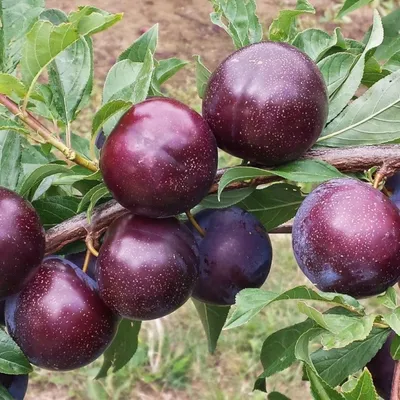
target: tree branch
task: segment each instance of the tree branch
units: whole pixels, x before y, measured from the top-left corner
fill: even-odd
[[[400,170],[400,145],[385,145],[381,146],[371,146],[336,148],[323,148],[309,151],[302,159],[321,160],[326,162],[343,172],[360,172],[373,167],[380,167],[384,166],[384,172],[385,176],[389,176]],[[104,233],[113,220],[122,215],[129,212],[113,200],[100,206],[96,207],[92,216],[91,224],[86,217],[86,213],[83,213],[63,222],[55,227],[47,231],[46,238],[46,253],[51,254],[58,251],[68,244],[80,240],[84,240],[89,232],[95,238]],[[235,182],[228,186],[225,190],[233,190],[247,187],[250,185],[258,185],[270,183],[283,180],[282,178],[274,176],[267,176],[258,178],[249,182]],[[214,183],[210,190],[210,194],[216,193],[218,188],[218,183],[222,176],[229,168],[218,170]],[[271,233],[291,233],[291,224],[284,224],[271,231]]]
[[[396,361],[395,364],[395,368],[393,376],[390,400],[400,400],[400,361]]]
[[[97,165],[84,157],[63,143],[55,137],[53,135],[43,124],[27,111],[23,112],[16,103],[3,94],[0,94],[0,104],[2,104],[13,114],[17,117],[34,132],[44,139],[48,143],[49,143],[62,153],[66,159],[84,167],[94,172],[98,170]]]

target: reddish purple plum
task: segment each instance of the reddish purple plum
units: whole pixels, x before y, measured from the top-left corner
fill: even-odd
[[[171,313],[184,304],[191,295],[199,273],[198,266],[199,262],[198,247],[193,235],[187,227],[179,222],[176,218],[152,219],[129,214],[125,215],[114,221],[108,230],[97,261],[96,276],[101,296],[106,304],[117,313],[126,318],[137,320],[147,320],[159,318]]]
[[[272,248],[268,234],[259,220],[253,215],[237,207],[232,207],[227,209],[213,210],[204,210],[196,215],[196,220],[206,233],[204,238],[190,225],[189,225],[194,234],[199,245],[200,257],[200,275],[193,292],[193,297],[205,303],[224,306],[234,304],[236,294],[241,290],[247,288],[258,288],[262,286],[270,271],[272,259]]]
[[[328,98],[325,82],[316,64],[305,54],[287,43],[262,42],[242,48],[230,55],[213,73],[206,88],[203,104],[203,115],[215,136],[219,147],[232,155],[266,166],[274,166],[294,160],[300,157],[315,143],[326,123],[328,112]]]
[[[366,366],[370,372],[373,378],[374,385],[379,395],[384,400],[390,400],[391,396],[391,392],[393,376],[394,375],[395,363],[390,353],[390,346],[396,334],[392,331],[387,340],[383,346],[378,352],[375,356]]]
[[[45,234],[38,215],[33,207],[25,200],[17,194],[5,188],[0,187],[0,299],[16,293],[30,280],[37,270],[44,257],[45,245]]]
[[[27,391],[29,376],[27,375],[14,375],[0,374],[0,384],[7,390],[11,397],[15,400],[23,400]]]
[[[32,364],[46,369],[64,371],[80,368],[90,363],[99,357],[111,342],[116,332],[118,318],[103,302],[99,296],[96,283],[84,273],[75,265],[67,260],[56,257],[49,257],[43,261],[37,273],[21,292],[8,298],[6,304],[6,323],[8,331]]]
[[[322,291],[343,293],[359,298],[376,295],[383,292],[398,281],[400,277],[400,214],[392,202],[379,191],[367,184],[354,179],[340,178],[323,183],[308,195],[299,209],[294,221],[292,235],[294,254],[301,269],[310,280]]]
[[[182,103],[172,99],[155,97],[133,106],[123,117],[107,139],[101,151],[100,166],[105,183],[117,201],[123,206],[135,214],[152,218],[173,216],[195,207],[207,194],[215,177],[217,165],[217,148],[215,139],[207,124],[201,116]]]

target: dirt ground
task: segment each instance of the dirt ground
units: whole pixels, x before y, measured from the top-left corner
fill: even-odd
[[[158,54],[159,58],[177,57],[187,60],[191,60],[193,55],[200,54],[208,67],[212,70],[233,50],[232,42],[225,32],[211,24],[209,20],[209,14],[212,10],[211,3],[205,0],[88,0],[47,0],[47,7],[59,8],[68,12],[85,3],[104,9],[110,12],[124,12],[124,17],[122,21],[107,31],[97,35],[95,39],[96,58],[96,75],[100,82],[104,80],[107,72],[114,63],[119,54],[126,48],[147,28],[151,27],[154,23],[159,23],[160,38]],[[355,39],[360,39],[372,20],[372,11],[367,7],[350,16],[352,20],[342,26],[344,34]],[[293,8],[296,0],[257,0],[259,18],[266,29],[281,8]],[[304,26],[324,25],[325,29],[332,30],[337,24],[332,22],[323,23],[334,11],[337,3],[324,0],[311,1],[317,10],[317,15],[303,20]],[[175,83],[182,88],[187,80],[190,70],[185,69],[179,73]]]

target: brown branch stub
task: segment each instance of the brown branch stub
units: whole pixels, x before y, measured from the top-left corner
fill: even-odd
[[[376,166],[385,166],[385,176],[387,177],[400,170],[400,145],[385,145],[381,146],[371,146],[336,148],[320,148],[309,151],[301,159],[321,160],[335,167],[342,172],[362,172]],[[47,254],[55,253],[71,242],[85,239],[88,232],[98,236],[104,233],[113,220],[129,212],[113,200],[95,208],[92,218],[92,224],[87,221],[86,213],[80,214],[58,225],[47,232],[46,239],[47,243],[46,250]],[[275,176],[259,177],[255,181],[256,185],[266,184],[280,181],[283,179]],[[228,169],[220,169],[217,173],[214,183],[210,190],[210,194],[217,192],[219,180]],[[232,190],[247,187],[255,182],[234,182],[225,189]],[[270,231],[270,233],[291,233],[291,224],[285,224]]]
[[[391,395],[390,400],[400,400],[400,361],[396,361],[395,364],[395,368],[392,383]]]

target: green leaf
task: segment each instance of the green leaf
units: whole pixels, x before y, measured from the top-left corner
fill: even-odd
[[[374,57],[378,60],[387,60],[391,58],[394,54],[400,51],[400,38],[399,34],[400,26],[400,8],[396,8],[391,13],[387,15],[382,18],[382,22],[384,31],[384,37],[383,42],[379,45],[374,53]],[[371,35],[372,29],[371,27],[364,39],[364,43],[368,41]]]
[[[95,379],[105,378],[111,367],[113,373],[117,372],[127,364],[135,354],[138,347],[138,337],[141,326],[141,321],[134,321],[122,319],[119,325],[117,333],[111,344],[104,353],[104,359],[103,364]]]
[[[385,293],[377,297],[379,304],[391,309],[395,309],[397,306],[397,295],[395,290],[393,287],[389,287]]]
[[[15,400],[15,398],[11,396],[7,389],[3,386],[0,383],[0,399],[3,400]]]
[[[312,360],[310,356],[310,345],[313,340],[321,334],[324,330],[319,327],[314,327],[303,333],[298,339],[295,346],[295,358],[303,362],[311,369],[315,372],[315,368],[313,364]]]
[[[79,198],[74,197],[58,196],[52,196],[50,197],[46,197],[35,201],[34,200],[32,204],[38,213],[40,217],[41,222],[45,229],[48,229],[62,222],[67,219],[74,217],[77,213],[78,206],[80,202]]]
[[[375,318],[374,314],[363,317],[354,314],[350,316],[346,315],[330,314],[324,314],[301,301],[298,305],[299,311],[313,320],[320,326],[329,332],[322,334],[321,341],[325,349],[338,348],[344,347],[353,342],[359,340],[364,340],[371,332]]]
[[[348,53],[339,52],[322,59],[318,64],[318,66],[323,76],[327,86],[328,92],[330,98],[336,91],[344,83],[357,59],[355,55]]]
[[[332,120],[345,108],[356,92],[361,83],[364,71],[366,57],[368,52],[381,44],[383,39],[383,31],[382,22],[378,12],[375,9],[373,28],[370,38],[362,54],[361,54],[351,70],[347,78],[337,90],[335,94],[330,100],[329,109],[328,122]]]
[[[311,355],[312,362],[316,370],[323,380],[325,380],[330,386],[334,387],[341,384],[345,380],[352,374],[363,368],[375,355],[385,342],[391,330],[374,328],[368,337],[363,341],[356,341],[343,348],[328,350],[319,349]]]
[[[400,69],[400,51],[396,53],[383,65],[384,69],[391,72],[395,72]]]
[[[310,320],[305,321],[280,330],[267,337],[263,344],[260,356],[260,359],[264,369],[264,372],[256,380],[264,379],[277,373],[280,372],[289,367],[296,361],[295,352],[295,348],[297,341],[301,335],[313,327],[314,323]]]
[[[311,28],[303,31],[298,34],[293,41],[292,44],[293,45],[308,55],[312,59],[317,62],[323,57],[325,53],[333,47],[337,47],[339,48],[346,49],[347,47],[339,28],[336,29],[332,37],[324,31],[315,28]]]
[[[101,128],[109,119],[117,114],[123,114],[129,110],[132,106],[132,102],[121,100],[112,100],[101,107],[99,111],[95,115],[93,119],[92,130],[92,136],[96,135]]]
[[[290,400],[289,398],[282,394],[274,391],[268,394],[268,400]]]
[[[311,392],[315,400],[340,400],[344,399],[343,395],[338,392],[332,388],[325,382],[310,368],[306,366],[307,375],[310,382]]]
[[[0,147],[0,186],[5,187],[11,190],[16,190],[21,171],[21,136],[15,133],[15,132],[0,130],[0,137],[2,137],[2,144]],[[0,127],[2,124],[0,120]]]
[[[362,314],[364,309],[360,303],[352,297],[345,295],[340,295],[336,293],[325,293],[317,291],[305,286],[299,286],[280,294],[260,289],[245,289],[239,292],[236,298],[236,308],[225,325],[224,329],[233,329],[246,323],[268,305],[275,301],[288,300],[311,300],[327,302],[349,309],[354,312]]]
[[[255,191],[255,188],[248,187],[250,188],[244,188],[230,191],[226,191],[222,193],[220,200],[218,200],[217,194],[212,194],[205,197],[196,209],[199,208],[199,212],[202,209],[217,209],[230,207],[244,200]]]
[[[226,321],[230,308],[229,306],[216,306],[204,303],[192,298],[194,304],[198,313],[207,337],[209,351],[211,354],[215,352],[218,340],[220,336],[223,327]]]
[[[13,76],[8,74],[0,73],[0,93],[10,96],[14,93],[18,96],[20,97],[24,97],[27,91],[25,86],[20,80]]]
[[[33,371],[32,367],[27,359],[15,342],[12,339],[4,330],[0,329],[0,373],[12,375],[18,375],[27,374]]]
[[[397,335],[395,335],[391,343],[390,347],[390,351],[391,355],[394,360],[400,360],[400,337]]]
[[[269,40],[273,41],[277,41],[281,42],[290,41],[296,36],[296,20],[297,16],[307,13],[310,14],[315,14],[315,10],[313,6],[306,0],[297,0],[296,8],[288,10],[281,10],[277,18],[273,20],[269,28]]]
[[[103,186],[104,187],[99,187],[93,194],[91,197],[88,209],[87,210],[87,217],[89,221],[91,220],[91,216],[94,208],[99,201],[103,198],[109,195],[110,193],[107,187]]]
[[[367,87],[370,87],[377,82],[382,79],[386,76],[390,74],[390,71],[384,70],[378,61],[373,57],[369,57],[365,64],[364,72],[362,80],[362,84]]]
[[[386,322],[395,333],[400,336],[400,307],[396,307],[390,314],[383,315],[383,321]]]
[[[160,60],[154,71],[154,77],[158,84],[161,85],[173,76],[180,70],[188,64],[188,62],[177,58],[168,58],[170,59]]]
[[[21,58],[21,54],[26,38],[26,34],[37,20],[45,5],[45,0],[2,0],[0,10],[1,23],[0,32],[0,70],[4,72],[10,73],[14,71]]]
[[[92,58],[91,49],[87,41],[82,38],[61,52],[49,66],[49,80],[54,97],[55,107],[63,122],[67,125],[75,119],[75,115],[77,111],[91,77]],[[51,21],[55,26],[68,21],[67,17],[61,10],[47,10],[41,14],[41,19]]]
[[[158,36],[159,26],[157,23],[153,26],[143,34],[127,49],[119,56],[118,61],[127,60],[134,62],[144,62],[146,55],[147,51],[149,51],[154,55],[158,42]]]
[[[374,85],[362,96],[349,105],[339,117],[326,127],[317,143],[323,142],[323,146],[336,147],[340,147],[354,145],[367,145],[378,144],[392,141],[400,137],[400,70],[382,79]]]
[[[372,0],[345,0],[344,4],[343,5],[337,15],[337,18],[342,18],[349,13],[354,11],[372,2]]]
[[[68,172],[68,167],[62,165],[56,164],[47,164],[40,167],[36,169],[29,175],[25,179],[20,189],[19,188],[19,193],[24,197],[29,198],[29,193],[33,191],[44,179],[48,177],[56,174]]]
[[[82,212],[90,202],[93,195],[101,189],[105,188],[105,184],[104,183],[100,183],[89,190],[83,197],[80,202],[78,207],[77,212],[78,213]]]
[[[211,73],[204,64],[203,64],[199,55],[195,55],[197,56],[194,56],[196,60],[196,83],[198,95],[201,99],[203,99],[204,95]]]
[[[221,178],[218,189],[218,195],[220,195],[226,186],[233,182],[246,180],[264,176],[271,176],[276,175],[292,181],[301,182],[319,183],[324,181],[343,176],[337,169],[324,162],[316,160],[299,160],[284,165],[271,170],[244,166],[234,167],[227,170]]]
[[[303,200],[300,189],[297,186],[289,185],[285,183],[278,183],[269,186],[263,189],[258,189],[239,203],[238,206],[250,212],[256,216],[268,231],[278,226],[294,217],[299,207]]]
[[[214,8],[214,12],[210,14],[211,22],[225,30],[231,37],[237,49],[241,48],[250,44],[260,42],[263,36],[262,27],[256,13],[256,4],[255,0],[210,0]]]
[[[378,400],[379,398],[376,392],[370,372],[365,368],[363,372],[359,378],[355,387],[351,392],[343,393],[346,400]]]
[[[84,36],[88,35],[92,35],[105,30],[112,26],[123,18],[123,13],[115,14],[111,14],[95,7],[89,6],[78,7],[78,11],[70,13],[68,17],[69,21],[75,26],[80,35]]]
[[[19,123],[13,120],[9,119],[4,119],[0,118],[0,131],[10,130],[11,131],[21,133],[27,135],[29,135],[30,132],[23,126]]]

